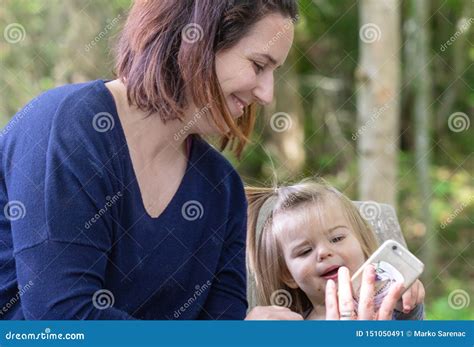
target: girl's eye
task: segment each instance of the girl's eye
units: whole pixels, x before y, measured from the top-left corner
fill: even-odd
[[[344,236],[337,236],[339,237],[335,237],[331,239],[332,244],[333,243],[336,243],[341,241],[346,237]]]
[[[299,256],[304,256],[310,253],[311,251],[311,249],[307,249],[303,250],[303,251],[299,253]]]
[[[254,61],[253,60],[253,64],[257,72],[258,73],[264,70],[264,66],[260,65]]]

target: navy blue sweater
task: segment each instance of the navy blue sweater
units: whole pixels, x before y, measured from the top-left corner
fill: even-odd
[[[90,82],[63,86],[43,93],[20,110],[0,134],[0,319],[243,319],[247,308],[245,258],[246,202],[242,182],[235,170],[221,154],[199,137],[192,138],[186,173],[176,193],[162,214],[156,218],[149,217],[144,207],[125,138],[113,98],[101,79]]]

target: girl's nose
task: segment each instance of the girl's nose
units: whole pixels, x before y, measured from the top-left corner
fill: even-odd
[[[330,246],[325,243],[321,243],[318,247],[317,257],[317,261],[320,262],[326,259],[327,258],[332,256],[332,251],[330,247]]]

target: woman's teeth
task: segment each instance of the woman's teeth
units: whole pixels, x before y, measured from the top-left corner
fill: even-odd
[[[244,106],[234,95],[233,98],[238,107],[242,110],[244,109]]]

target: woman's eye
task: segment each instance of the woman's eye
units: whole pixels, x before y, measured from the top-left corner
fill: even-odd
[[[331,239],[332,244],[333,243],[336,243],[341,241],[346,237],[344,236],[337,236],[339,237],[335,237]]]
[[[258,73],[264,70],[264,66],[263,66],[259,64],[254,61],[253,60],[253,64],[255,68]]]

